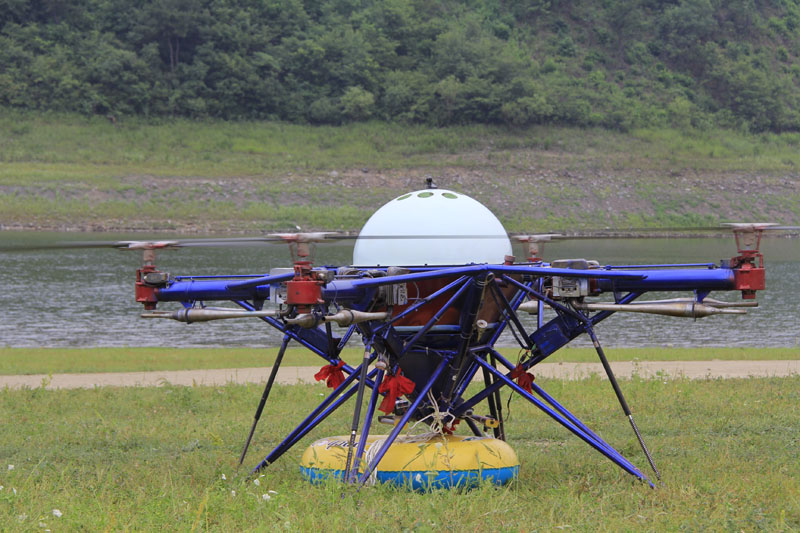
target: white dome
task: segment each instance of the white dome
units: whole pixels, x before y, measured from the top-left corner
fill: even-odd
[[[442,189],[425,189],[402,195],[386,204],[373,214],[363,227],[355,244],[353,262],[357,266],[399,266],[454,265],[477,263],[501,264],[512,251],[511,243],[503,226],[490,210],[475,200],[465,195]],[[369,237],[391,237],[385,239]]]

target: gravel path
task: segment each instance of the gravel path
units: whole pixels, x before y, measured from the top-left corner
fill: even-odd
[[[158,386],[166,384],[181,385],[223,385],[229,383],[265,383],[271,367],[255,368],[136,372],[64,374],[8,375],[0,376],[0,389],[7,387],[14,389],[23,388],[69,389],[109,386]],[[635,374],[647,378],[659,376],[668,377],[683,377],[691,379],[764,377],[782,377],[800,374],[800,360],[732,361],[676,361],[612,362],[612,368],[619,378],[629,378]],[[534,374],[541,377],[565,379],[581,379],[595,374],[604,376],[602,366],[598,363],[543,363],[536,366]],[[276,381],[281,384],[314,383],[314,375],[320,367],[281,367]]]

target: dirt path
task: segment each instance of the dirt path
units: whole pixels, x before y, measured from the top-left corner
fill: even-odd
[[[166,384],[179,385],[223,385],[229,383],[265,383],[271,367],[253,368],[138,372],[32,375],[0,376],[0,389],[7,387],[14,389],[25,388],[67,389],[109,386],[158,386]],[[611,367],[619,378],[629,378],[634,374],[646,378],[661,376],[666,377],[683,377],[691,379],[764,377],[782,377],[800,374],[800,360],[734,361],[678,361],[614,362]],[[537,366],[534,373],[541,377],[565,379],[581,379],[595,374],[604,375],[602,367],[599,363],[543,363]],[[314,383],[314,375],[320,367],[283,367],[278,371],[277,382],[281,384]]]

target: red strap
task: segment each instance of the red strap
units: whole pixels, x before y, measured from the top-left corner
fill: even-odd
[[[322,367],[319,372],[314,375],[316,381],[326,380],[327,386],[330,388],[334,389],[343,383],[345,379],[343,371],[341,370],[344,365],[344,361],[340,360],[337,364],[330,364]]]
[[[444,425],[442,429],[444,434],[448,435],[452,435],[453,434],[455,430],[457,425],[459,424],[461,420],[460,419],[456,419],[449,425]]]
[[[535,378],[533,374],[526,372],[524,368],[520,365],[517,365],[512,371],[509,376],[512,379],[516,379],[519,386],[528,392],[532,394],[532,384]]]
[[[402,375],[402,371],[398,371],[397,375],[386,375],[383,379],[378,390],[379,393],[385,393],[385,397],[379,407],[380,410],[387,414],[389,414],[394,411],[395,403],[399,396],[409,394],[415,390],[415,383]]]

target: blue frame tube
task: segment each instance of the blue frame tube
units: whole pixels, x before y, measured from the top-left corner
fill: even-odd
[[[237,275],[178,275],[174,277],[174,281],[206,280],[218,279],[237,280],[235,279],[244,280],[248,280],[262,277],[262,274],[241,274]]]
[[[467,280],[456,292],[441,309],[435,313],[433,317],[426,323],[421,330],[417,332],[411,340],[407,342],[398,355],[400,357],[409,351],[418,340],[428,332],[431,328],[449,308],[453,306],[455,302],[470,286],[470,280]]]
[[[357,329],[357,325],[351,325],[348,329],[344,336],[342,336],[336,348],[340,351],[344,348],[352,335]]]
[[[504,318],[498,325],[494,334],[491,339],[488,343],[488,345],[493,346],[497,341],[506,327],[508,323],[508,319]],[[519,291],[512,300],[511,305],[514,310],[518,308],[524,298],[526,293],[522,291]]]
[[[532,389],[536,391],[544,400],[560,413],[596,440],[601,445],[616,453],[613,448],[584,424],[575,416],[548,394],[537,384],[531,383]],[[514,369],[514,366],[498,352],[491,348],[481,348],[492,355],[511,371]],[[482,366],[475,362],[475,370],[469,380],[465,380],[460,384],[458,397],[462,396],[477,370]],[[497,383],[491,387],[491,393],[483,396],[479,401],[472,404],[471,409],[483,399],[488,399],[497,391],[502,388],[502,384],[496,387]],[[474,360],[482,357],[474,349],[471,354]],[[486,364],[491,364],[487,360]]]
[[[528,340],[528,346],[522,347],[529,350],[533,347],[531,342],[526,331],[514,309],[508,301],[504,294],[499,289],[496,285],[493,285],[490,290],[492,290],[494,294],[500,301],[510,320],[518,329],[521,335]],[[505,279],[507,276],[503,276]]]
[[[542,398],[562,415],[596,441],[600,445],[606,447],[611,453],[622,456],[617,451],[585,425],[573,414],[548,394],[539,386],[535,382],[531,384],[532,390],[536,391]],[[509,371],[513,370],[514,366],[500,354],[494,350],[491,350],[491,354],[495,357],[505,366],[509,369]],[[489,362],[481,358],[485,365],[481,364],[481,366],[491,366]],[[513,382],[509,376],[505,375],[508,382]],[[478,359],[477,355],[473,354],[474,358]],[[498,369],[495,373],[501,373]]]
[[[366,446],[366,442],[369,435],[369,431],[374,415],[377,403],[378,391],[384,375],[383,370],[379,370],[375,380],[375,385],[372,389],[370,400],[365,418],[363,427],[360,435],[355,457],[354,458],[351,473],[351,479],[344,481],[356,481],[358,477],[358,469]]]
[[[321,403],[277,446],[251,471],[254,473],[276,461],[310,431],[337,409],[357,391],[358,385],[354,385],[342,395],[342,393],[355,379],[359,374],[353,373]],[[373,377],[377,371],[375,369],[368,374]]]
[[[734,271],[727,268],[708,269],[689,269],[653,270],[641,271],[646,275],[646,279],[638,280],[623,279],[611,280],[598,276],[597,280],[598,288],[604,291],[669,291],[692,290],[735,290]]]
[[[269,286],[262,286],[240,289],[231,289],[228,281],[201,280],[190,280],[188,281],[176,281],[166,287],[160,288],[155,290],[158,301],[177,301],[181,302],[192,301],[231,300],[245,300],[254,298],[267,299],[269,292]]]
[[[601,311],[589,318],[584,317],[580,319],[586,324],[587,322],[593,326],[609,317],[615,313],[614,311]],[[551,355],[553,353],[546,355],[540,355],[533,357],[524,365],[526,369],[536,365]],[[642,293],[632,292],[619,299],[617,303],[626,304],[642,295]]]
[[[461,397],[464,393],[480,367],[475,362],[465,374],[456,391],[456,397]],[[504,317],[499,323],[493,335],[487,344],[483,345],[490,350],[497,341],[509,322],[508,317]],[[516,316],[516,310],[525,296],[525,292],[519,291],[512,299],[510,306]],[[477,349],[474,345],[470,350],[474,354],[482,349]]]
[[[470,282],[470,291],[466,295],[461,307],[461,313],[459,323],[459,329],[460,342],[453,363],[457,364],[457,368],[451,367],[455,371],[449,381],[444,385],[441,395],[441,400],[447,404],[451,403],[452,394],[459,384],[458,379],[463,379],[464,375],[470,373],[471,367],[474,363],[471,358],[467,359],[467,354],[472,336],[476,323],[479,310],[485,298],[487,290],[492,291],[488,284],[494,285],[494,277],[480,275],[472,278]]]
[[[349,280],[335,280],[327,284],[323,289],[323,295],[329,300],[361,300],[365,294],[363,290],[384,285],[444,277],[448,275],[462,275],[473,276],[481,273],[510,274],[523,274],[546,277],[561,276],[598,279],[609,283],[613,280],[634,282],[644,280],[654,273],[664,275],[667,271],[649,271],[645,274],[603,270],[586,270],[523,266],[482,264],[467,266],[432,270],[382,278]],[[255,297],[264,298],[268,296],[270,283],[292,280],[294,273],[277,275],[233,282],[229,281],[203,280],[176,281],[169,286],[156,290],[159,301],[234,300],[239,299],[243,300]]]
[[[450,275],[475,275],[480,273],[509,274],[525,274],[540,277],[549,277],[556,276],[597,279],[642,280],[647,278],[647,274],[610,271],[597,269],[587,270],[524,266],[479,264],[475,265],[455,267],[380,278],[352,280],[345,283],[351,284],[351,290],[370,287],[444,277]],[[333,280],[332,284],[339,283]],[[343,285],[342,290],[346,290]]]
[[[510,274],[524,274],[541,277],[564,276],[595,279],[596,278],[622,280],[640,280],[645,279],[646,275],[638,273],[617,272],[601,270],[578,270],[543,267],[494,265],[481,264],[475,265],[435,269],[400,275],[366,279],[345,279],[334,280],[327,284],[322,290],[323,297],[327,300],[336,301],[360,301],[365,298],[366,290],[385,285],[426,280],[450,276],[456,276],[463,275],[471,277],[481,273]],[[242,284],[231,284],[231,288],[240,288]]]
[[[539,299],[537,309],[538,313],[537,314],[537,329],[542,327],[544,323],[543,310],[544,312],[544,302]],[[544,285],[544,280],[540,278],[537,282],[537,292],[542,293]]]
[[[439,364],[426,384],[419,392],[416,398],[401,419],[399,423],[395,426],[385,442],[377,453],[372,463],[368,465],[364,473],[359,479],[359,486],[364,484],[373,470],[375,470],[385,454],[408,422],[411,417],[416,411],[421,403],[425,398],[435,382],[439,377],[445,367],[450,361],[450,357],[443,357]]]
[[[589,428],[579,419],[540,387],[534,381],[531,385],[532,389],[543,399],[561,414],[570,420],[570,421],[596,440],[600,444],[615,452],[613,448]],[[495,349],[490,352],[508,369],[513,370],[514,366],[498,352]]]
[[[366,385],[366,379],[369,362],[372,358],[371,353],[371,343],[372,339],[365,343],[365,350],[363,358],[363,362],[360,369],[359,381],[351,429],[349,444],[347,448],[347,454],[343,479],[349,478],[353,449],[360,422],[361,409],[363,402],[364,392]]]
[[[641,480],[647,482],[652,488],[654,486],[647,476],[640,471],[631,463],[620,454],[610,447],[606,448],[595,441],[593,437],[587,434],[582,430],[511,380],[504,374],[496,369],[480,358],[475,358],[480,365],[486,368],[500,380],[510,387],[575,435],[627,472]]]
[[[680,268],[717,268],[720,266],[715,263],[686,263],[684,264],[663,264],[641,265],[606,265],[599,268],[605,270],[617,270],[640,269],[662,269],[671,268],[675,269]]]
[[[280,322],[270,317],[258,317],[263,321],[271,325],[303,346],[332,364],[336,364],[338,360],[330,357],[327,353],[320,350],[300,336],[297,332],[288,329]],[[236,304],[247,310],[256,310],[252,305],[245,301],[235,301]],[[346,363],[341,369],[350,375],[358,371]],[[369,379],[367,382],[372,387],[371,381]]]
[[[409,314],[417,310],[442,294],[450,290],[457,285],[466,281],[469,276],[462,276],[444,287],[427,296],[390,320],[386,323],[379,326],[375,331],[380,331],[388,327]]]
[[[228,288],[231,290],[251,289],[259,286],[272,284],[273,283],[291,280],[295,277],[295,273],[292,272],[271,276],[269,275],[245,281],[239,281],[231,283],[228,283]]]
[[[508,276],[504,275],[501,277],[506,281],[513,284],[522,290],[527,292],[535,297],[540,303],[544,302],[551,306],[555,310],[563,312],[570,315],[579,320],[583,321],[587,318],[571,308],[557,302],[545,296],[534,289],[519,282]]]
[[[287,446],[291,447],[292,438],[305,428],[322,412],[355,380],[356,374],[354,372],[341,384],[335,389],[294,429],[280,442],[254,470],[254,472],[273,462],[287,450],[279,452],[283,448]],[[351,392],[355,392],[355,387]]]

